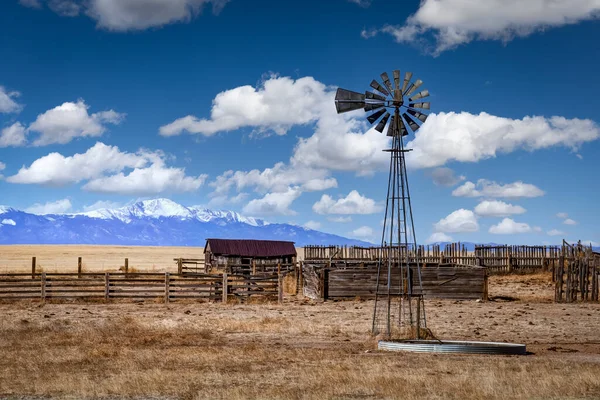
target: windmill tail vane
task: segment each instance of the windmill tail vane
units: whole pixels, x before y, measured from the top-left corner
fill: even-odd
[[[418,257],[416,235],[405,158],[405,153],[411,149],[404,149],[403,137],[416,132],[428,118],[425,110],[430,110],[430,103],[422,101],[430,95],[428,89],[421,89],[423,81],[419,79],[413,80],[412,72],[406,72],[402,80],[400,70],[393,70],[392,78],[385,72],[380,75],[382,83],[374,79],[369,85],[371,89],[361,93],[339,88],[336,93],[335,104],[338,114],[363,109],[371,114],[366,118],[376,131],[383,133],[387,125],[386,135],[392,139],[392,148],[383,150],[390,153],[390,161],[384,224],[382,232],[381,251],[377,266],[376,298],[373,314],[372,334],[389,337],[400,335],[418,339],[422,337],[422,329],[427,331],[420,264]]]

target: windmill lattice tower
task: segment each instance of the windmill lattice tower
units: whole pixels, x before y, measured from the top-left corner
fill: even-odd
[[[365,91],[365,94],[338,88],[335,100],[337,112],[341,113],[361,109],[367,112],[375,111],[366,118],[372,124],[378,122],[374,129],[382,133],[387,125],[387,136],[391,138],[391,148],[383,151],[390,152],[390,159],[386,207],[377,267],[376,294],[372,325],[372,334],[386,337],[401,336],[419,339],[427,328],[423,296],[422,280],[407,172],[405,154],[411,150],[405,148],[403,138],[409,134],[409,130],[415,133],[429,116],[417,110],[430,110],[430,102],[414,102],[429,96],[428,89],[412,95],[423,83],[420,79],[411,82],[413,74],[409,72],[405,73],[404,79],[400,87],[400,71],[396,69],[393,73],[393,87],[387,73],[381,74],[384,87],[374,79],[370,85],[376,92]]]

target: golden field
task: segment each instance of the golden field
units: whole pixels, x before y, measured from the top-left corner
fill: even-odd
[[[104,399],[234,399],[251,398],[272,399],[529,399],[600,398],[600,304],[555,304],[551,302],[553,290],[549,275],[490,277],[490,302],[430,300],[426,302],[428,325],[439,338],[500,341],[526,343],[530,354],[526,356],[472,356],[389,353],[376,351],[376,342],[369,334],[373,301],[317,302],[287,296],[283,304],[235,304],[180,302],[165,304],[150,302],[45,303],[31,302],[0,303],[0,397],[20,399],[39,398]],[[132,266],[136,257],[111,247],[59,246],[54,254],[45,246],[35,256],[58,260],[65,256],[76,269],[76,256],[115,261],[128,255]],[[145,250],[149,268],[163,260],[175,266],[173,248],[132,248],[142,257]],[[0,257],[18,257],[18,250],[2,247]],[[192,252],[180,256],[195,257],[196,249],[186,248]],[[24,261],[32,255],[22,254]]]
[[[204,258],[203,247],[120,246],[68,245],[53,246],[49,245],[18,245],[4,246],[0,245],[0,273],[17,272],[31,272],[31,258],[35,256],[37,265],[45,272],[77,272],[77,263],[78,257],[82,257],[82,263],[84,271],[91,272],[98,272],[117,271],[124,263],[125,258],[129,258],[129,267],[139,271],[156,272],[177,272],[177,267],[174,258]],[[303,248],[297,248],[298,260],[303,258]]]

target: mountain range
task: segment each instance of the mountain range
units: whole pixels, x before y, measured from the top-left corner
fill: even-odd
[[[325,233],[291,224],[270,223],[260,219],[244,216],[232,211],[216,211],[201,207],[186,207],[167,199],[143,200],[128,206],[114,209],[102,209],[82,213],[38,215],[7,207],[0,206],[0,244],[79,244],[177,246],[204,246],[205,239],[214,238],[286,240],[295,242],[296,246],[315,245],[355,245],[368,246],[373,244],[362,241]]]

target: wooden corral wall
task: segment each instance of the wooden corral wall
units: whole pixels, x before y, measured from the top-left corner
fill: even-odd
[[[393,259],[408,259],[408,263],[431,264],[455,264],[487,267],[490,274],[513,273],[529,273],[550,270],[557,265],[561,254],[561,248],[557,246],[476,246],[475,251],[470,253],[462,243],[445,244],[443,250],[440,245],[424,246],[418,246],[415,250],[403,248],[394,250]],[[389,255],[389,249],[380,247],[312,246],[306,246],[304,250],[305,254],[304,258],[306,262],[348,267],[365,266],[376,266],[380,258],[387,259]]]
[[[377,268],[352,269],[336,269],[326,268],[313,264],[304,264],[302,273],[304,285],[303,294],[308,297],[321,299],[352,298],[359,297],[363,299],[370,299],[375,297],[377,285]],[[442,266],[422,269],[422,275],[423,293],[426,298],[455,299],[478,299],[487,300],[487,274],[485,268],[477,267],[467,267]],[[393,274],[391,283],[393,295],[398,295],[400,290],[400,274]],[[413,293],[417,295],[420,294],[415,266],[412,270],[414,288]],[[380,289],[387,286],[387,271],[382,268],[380,278]]]
[[[571,245],[564,242],[562,255],[558,265],[554,270],[555,290],[555,301],[557,302],[598,301],[600,296],[600,253],[593,252],[591,248],[580,245]]]
[[[198,299],[227,301],[228,296],[244,299],[253,296],[264,296],[282,299],[281,275],[261,276],[252,277],[226,274],[218,275],[198,274],[191,276],[185,276],[167,273],[59,273],[15,274],[0,274],[0,300],[39,299],[43,300],[62,299],[96,299],[100,300],[123,299],[161,299],[166,302],[182,299]]]

